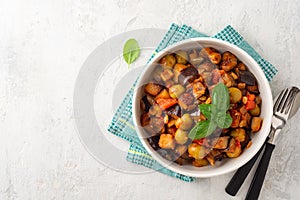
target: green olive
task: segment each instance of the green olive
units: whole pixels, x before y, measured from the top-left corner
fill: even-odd
[[[258,116],[260,113],[260,107],[256,104],[255,108],[249,111],[249,113],[253,116]]]
[[[177,145],[175,151],[177,154],[181,156],[182,155],[187,151],[187,146],[185,145]]]
[[[177,63],[182,64],[186,64],[187,62],[188,56],[186,52],[181,50],[177,52],[176,51],[176,55]]]
[[[230,102],[233,103],[238,103],[242,98],[242,94],[241,90],[235,87],[231,87],[227,90],[229,90],[230,98]]]
[[[179,129],[184,130],[189,130],[193,125],[193,120],[190,115],[190,114],[187,113],[185,114],[180,118],[180,122]]]
[[[185,144],[187,142],[188,138],[188,132],[186,131],[180,130],[182,129],[177,129],[177,131],[175,133],[175,139],[178,144]]]
[[[240,141],[240,142],[244,142],[245,141],[246,133],[244,129],[242,128],[236,128],[238,129],[234,129],[230,132],[230,136],[231,136]]]
[[[241,153],[242,152],[240,143],[238,142],[233,138],[230,140],[229,149],[228,153],[227,151],[226,153],[228,157],[233,158],[238,157]]]
[[[163,64],[163,66],[172,68],[175,64],[176,63],[176,59],[173,55],[169,54],[170,55],[167,55],[161,59],[161,64]]]
[[[196,167],[200,167],[205,166],[209,164],[209,163],[205,158],[203,159],[196,159],[191,163]]]
[[[176,98],[178,99],[182,93],[183,94],[185,92],[185,88],[181,85],[175,85],[169,88],[169,94],[172,98],[176,99]]]
[[[206,151],[205,147],[195,143],[193,143],[189,145],[188,148],[188,152],[190,156],[196,159],[203,159],[206,155]]]

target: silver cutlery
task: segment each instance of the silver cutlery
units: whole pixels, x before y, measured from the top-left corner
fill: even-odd
[[[293,107],[296,97],[300,90],[296,87],[291,87],[284,90],[275,98],[275,102],[273,110],[273,115],[271,129],[269,135],[264,144],[254,157],[243,166],[239,168],[230,181],[226,187],[226,192],[234,197],[238,191],[249,173],[260,154],[264,147],[265,147],[264,153],[261,159],[258,167],[252,181],[247,194],[246,199],[257,199],[259,195],[265,176],[269,163],[273,150],[275,146],[274,143],[278,134],[282,129],[285,125],[287,120],[290,116],[291,111],[296,109]],[[295,114],[295,112],[292,113]]]

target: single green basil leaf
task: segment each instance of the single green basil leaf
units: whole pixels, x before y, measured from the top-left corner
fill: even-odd
[[[208,120],[204,120],[197,123],[194,128],[190,131],[189,136],[189,138],[194,139],[200,139],[208,136],[214,132],[217,126],[213,121]]]
[[[229,93],[228,89],[224,83],[220,83],[216,85],[212,91],[212,104],[216,106],[218,112],[225,112],[229,109],[230,103]]]
[[[230,114],[222,113],[218,113],[216,119],[215,117],[215,121],[220,128],[229,128],[231,126],[232,122],[232,118]]]
[[[201,113],[209,120],[211,120],[211,104],[200,104],[199,107]]]
[[[124,59],[129,66],[132,63],[139,57],[140,53],[140,49],[138,43],[135,39],[130,39],[128,40],[127,40],[123,48],[123,55]]]
[[[211,104],[211,118],[213,121],[216,116],[218,112],[216,105]]]

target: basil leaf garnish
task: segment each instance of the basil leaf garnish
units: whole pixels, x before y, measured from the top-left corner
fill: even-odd
[[[128,65],[129,66],[131,64],[139,57],[140,53],[140,48],[137,41],[134,39],[130,39],[128,40],[127,40],[123,48],[123,57],[126,62]]]
[[[212,134],[218,127],[221,128],[229,128],[231,125],[232,121],[232,117],[227,112],[230,106],[230,100],[229,93],[228,89],[224,83],[220,83],[216,85],[212,91],[212,104],[203,104],[199,105],[200,112],[207,118],[207,120],[203,120],[197,123],[191,131],[190,130],[189,137],[192,139],[200,139],[208,136]]]

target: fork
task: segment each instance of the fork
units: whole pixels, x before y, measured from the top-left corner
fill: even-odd
[[[265,145],[269,140],[271,137],[273,141],[274,141],[276,126],[278,130],[279,130],[279,125],[271,127],[271,131],[264,144],[251,160],[237,170],[226,187],[225,190],[229,195],[235,196],[238,191],[245,180],[247,176],[251,170],[257,159],[263,150]],[[283,119],[287,119],[295,97],[299,91],[300,90],[296,87],[292,87],[284,90],[278,95],[275,101],[273,112],[278,118],[273,119],[276,120],[281,126],[281,130],[286,122],[287,121]],[[284,113],[279,112],[280,109],[280,111],[284,108],[283,104],[290,98],[291,98],[288,103],[289,108],[286,108],[288,112],[282,112]],[[267,148],[272,148],[272,146],[268,145],[269,147]]]
[[[258,199],[265,177],[268,167],[271,156],[275,146],[276,136],[277,138],[278,134],[285,125],[289,116],[293,104],[296,96],[299,91],[298,87],[292,87],[286,89],[281,93],[277,99],[273,109],[273,114],[271,130],[269,135],[269,139],[266,143],[265,151],[264,152],[257,168],[246,196],[246,200]]]

